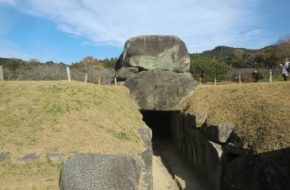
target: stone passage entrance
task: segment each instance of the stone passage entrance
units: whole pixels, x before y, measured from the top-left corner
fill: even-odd
[[[171,128],[176,126],[172,126],[171,119],[172,116],[178,112],[172,111],[155,111],[141,110],[143,117],[143,121],[152,129],[153,135],[153,143],[152,141],[153,149],[153,184],[154,190],[178,190],[182,189],[187,190],[206,190],[208,189],[204,183],[203,185],[203,181],[189,164],[183,158],[173,143],[172,140]]]
[[[143,116],[143,121],[152,129],[153,135],[153,144],[155,140],[165,139],[169,140],[171,139],[170,124],[170,117],[172,113],[172,111],[150,111],[144,110],[146,111],[141,111],[141,112]]]

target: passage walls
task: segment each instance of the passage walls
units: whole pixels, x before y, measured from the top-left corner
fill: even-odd
[[[249,150],[241,149],[239,137],[234,134],[227,126],[206,126],[206,122],[201,128],[196,128],[196,116],[177,111],[146,111],[142,110],[143,119],[153,132],[153,141],[157,139],[164,138],[170,139],[177,148],[179,152],[194,171],[198,173],[201,179],[207,183],[211,190],[241,190],[246,189],[265,190],[285,190],[290,188],[290,149],[285,149],[259,154],[255,154]]]

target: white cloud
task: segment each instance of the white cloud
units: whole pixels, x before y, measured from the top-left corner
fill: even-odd
[[[257,24],[259,18],[255,15],[255,6],[259,5],[259,0],[218,0],[148,0],[139,1],[133,0],[109,0],[105,1],[99,0],[29,0],[17,0],[16,6],[21,10],[29,14],[49,19],[57,23],[58,29],[62,31],[73,35],[82,36],[97,45],[106,45],[123,46],[125,40],[136,35],[149,34],[168,34],[177,35],[186,42],[190,52],[194,52],[203,50],[210,49],[217,45],[224,45],[243,46],[260,44],[253,41],[264,37],[267,41],[267,34],[259,28]],[[9,2],[13,0],[3,0]],[[261,31],[259,32],[250,32],[252,31]]]
[[[13,5],[16,3],[16,0],[0,0],[0,5],[1,3]]]

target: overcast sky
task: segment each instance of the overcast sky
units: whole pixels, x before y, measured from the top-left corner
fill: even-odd
[[[158,34],[174,35],[178,36],[185,42],[190,53],[200,52],[212,49],[216,46],[222,45],[255,49],[276,43],[279,39],[290,35],[290,0],[284,0],[101,0],[0,0],[0,57],[15,57],[25,59],[35,58],[44,61],[52,60],[70,63],[78,61],[84,57],[90,55],[97,58],[118,57],[126,40],[137,35]]]

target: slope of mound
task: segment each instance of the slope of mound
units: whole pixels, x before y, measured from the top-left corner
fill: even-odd
[[[284,82],[282,83],[270,83],[246,84],[238,85],[240,84],[213,86],[199,86],[194,94],[188,99],[186,111],[195,115],[205,115],[207,123],[218,125],[224,123],[232,123],[234,126],[234,132],[241,137],[247,147],[258,153],[286,148],[290,146],[290,82]]]
[[[63,163],[57,161],[76,153],[139,153],[143,150],[143,145],[138,134],[138,129],[144,127],[142,117],[129,98],[127,89],[123,87],[118,87],[98,86],[91,84],[87,84],[76,82],[68,82],[62,81],[58,82],[0,82],[0,153],[9,152],[8,156],[4,161],[0,162],[0,184],[1,188],[14,189],[58,189],[58,181],[59,171]]]

